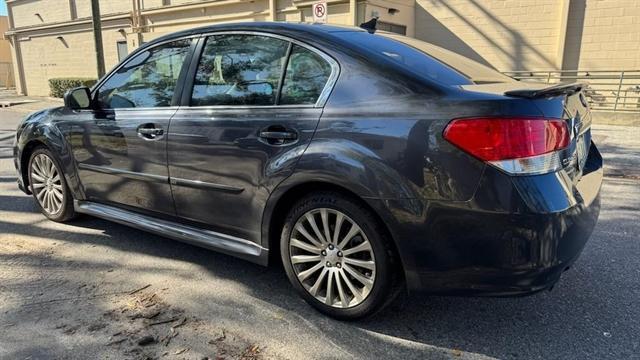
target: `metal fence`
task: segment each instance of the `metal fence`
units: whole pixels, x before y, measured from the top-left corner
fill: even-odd
[[[15,87],[12,63],[8,62],[0,62],[0,88],[11,88]]]
[[[610,71],[604,70],[595,70],[593,71],[517,71],[505,72],[506,75],[525,81],[531,81],[542,82],[551,84],[563,82],[584,81],[590,84],[586,92],[587,97],[591,105],[592,109],[601,110],[633,112],[640,112],[640,70],[624,70],[626,71],[614,70]]]

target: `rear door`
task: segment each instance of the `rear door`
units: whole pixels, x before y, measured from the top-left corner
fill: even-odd
[[[175,211],[168,179],[167,158],[167,134],[170,119],[178,109],[180,75],[192,49],[193,39],[183,39],[160,44],[137,54],[117,69],[94,90],[95,106],[92,110],[77,112],[75,121],[72,121],[71,144],[78,167],[80,179],[89,200],[174,215]]]
[[[335,61],[313,49],[285,38],[269,34],[233,32],[216,34],[203,38],[192,63],[193,83],[186,82],[183,94],[183,105],[172,119],[169,133],[168,152],[170,180],[178,216],[209,225],[223,233],[258,242],[264,205],[274,187],[292,172],[296,161],[310,141],[319,120],[326,97],[337,74],[337,65]]]

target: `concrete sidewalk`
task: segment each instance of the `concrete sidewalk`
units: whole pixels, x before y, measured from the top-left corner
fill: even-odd
[[[592,124],[592,131],[593,140],[598,147],[602,155],[605,165],[605,177],[611,177],[640,180],[640,126],[623,126],[599,124]]]
[[[45,108],[61,106],[64,100],[60,99],[47,97],[30,97],[16,94],[14,89],[0,89],[0,108],[14,111],[27,113],[40,110]]]

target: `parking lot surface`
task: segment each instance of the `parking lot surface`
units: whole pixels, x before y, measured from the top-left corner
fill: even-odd
[[[336,358],[453,359],[612,359],[637,358],[640,348],[640,171],[640,128],[596,125],[592,132],[607,162],[600,220],[580,259],[552,291],[521,298],[477,298],[410,296],[369,320],[348,323],[331,320],[314,311],[295,294],[280,267],[264,268],[244,261],[90,217],[82,217],[68,224],[52,223],[39,214],[33,199],[16,188],[11,149],[14,127],[25,113],[0,109],[0,359],[89,358],[237,358],[332,359]]]

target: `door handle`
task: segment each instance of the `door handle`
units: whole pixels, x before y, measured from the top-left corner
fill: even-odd
[[[261,131],[259,136],[264,139],[279,140],[292,140],[297,139],[297,133],[296,133],[292,131],[270,131],[266,130],[268,131]]]
[[[297,132],[288,129],[283,126],[277,125],[273,125],[264,129],[259,132],[259,137],[260,141],[269,145],[284,145],[293,143],[297,140],[298,136]]]
[[[145,124],[140,126],[137,130],[138,136],[146,140],[157,140],[161,138],[165,131],[161,128],[155,127],[155,125],[153,124]]]

